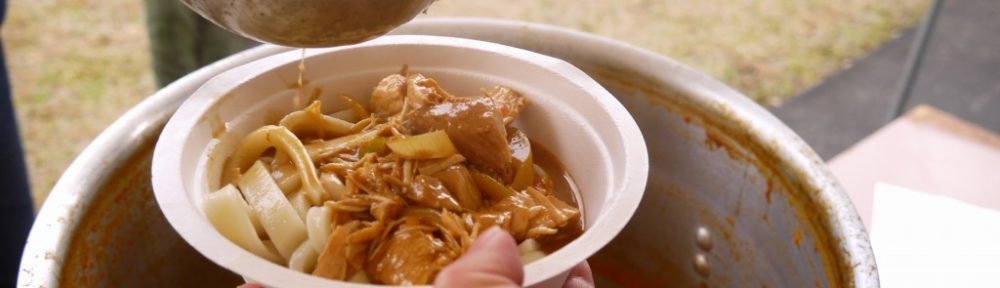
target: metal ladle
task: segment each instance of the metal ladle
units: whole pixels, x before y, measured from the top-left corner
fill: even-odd
[[[384,34],[412,19],[427,8],[434,0],[180,0],[187,6],[212,22],[230,31],[255,40],[285,46],[305,48],[337,46],[358,43]]]

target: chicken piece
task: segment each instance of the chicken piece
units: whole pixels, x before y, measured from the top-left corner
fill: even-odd
[[[352,182],[353,186],[368,193],[377,193],[383,190],[385,185],[384,181],[382,179],[384,172],[379,168],[377,164],[370,163],[366,163],[347,174],[346,180]]]
[[[442,183],[436,178],[423,175],[417,175],[410,184],[404,191],[403,196],[408,199],[415,202],[424,207],[439,208],[443,208],[454,211],[461,211],[460,205],[451,195]]]
[[[501,86],[496,86],[489,90],[484,90],[484,95],[492,99],[496,108],[502,119],[505,126],[510,124],[520,113],[523,108],[527,105],[527,100],[518,93],[509,88]]]
[[[427,105],[436,104],[455,97],[450,94],[441,87],[434,79],[428,78],[420,74],[411,74],[406,79],[406,104],[408,109],[416,109]]]
[[[474,240],[464,224],[462,217],[454,213],[447,211],[442,211],[441,216],[441,224],[439,227],[441,234],[448,243],[451,250],[465,252],[471,245]]]
[[[318,257],[316,269],[312,272],[313,275],[325,278],[337,280],[342,280],[346,279],[349,267],[345,253],[346,243],[348,237],[361,223],[354,221],[348,224],[337,226],[329,237],[325,248]]]
[[[378,220],[383,221],[387,221],[396,217],[403,209],[405,205],[401,199],[395,196],[392,197],[372,196],[373,198],[378,197],[379,201],[373,203],[370,207],[370,214]]]
[[[370,102],[370,108],[377,116],[384,117],[395,115],[402,110],[404,97],[406,93],[406,85],[407,81],[405,77],[399,74],[393,74],[382,79],[372,92]]]
[[[504,198],[494,204],[489,210],[500,215],[509,216],[496,219],[504,222],[496,223],[507,230],[516,240],[520,241],[525,239],[528,230],[539,224],[532,220],[532,211],[537,211],[541,209],[539,205],[535,203],[531,197],[524,192],[517,192],[512,195]]]
[[[470,214],[471,216],[470,222],[472,222],[472,226],[478,225],[479,231],[484,231],[493,226],[498,226],[505,230],[510,231],[510,225],[511,211],[483,211]]]
[[[459,255],[458,251],[449,250],[443,241],[435,237],[424,229],[408,229],[402,226],[384,243],[386,247],[372,257],[366,264],[366,269],[369,275],[373,277],[378,283],[393,285],[420,285],[429,284],[440,270]]]
[[[511,152],[508,146],[506,132],[501,118],[494,105],[492,98],[486,97],[471,98],[459,97],[452,97],[443,100],[437,104],[425,105],[415,109],[406,114],[403,125],[414,134],[418,134],[438,130],[442,130],[446,132],[458,151],[465,157],[470,164],[483,172],[501,177],[505,183],[511,181]]]
[[[482,226],[499,225],[508,231],[518,241],[530,238],[537,238],[554,234],[568,225],[570,221],[579,221],[579,210],[560,200],[547,192],[538,190],[533,187],[529,187],[523,191],[520,191],[497,201],[485,211],[478,213],[475,220],[479,221]]]

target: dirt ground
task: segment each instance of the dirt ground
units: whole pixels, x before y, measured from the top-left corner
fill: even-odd
[[[927,5],[928,0],[848,0],[836,1],[806,0],[658,0],[585,0],[571,1],[537,0],[439,0],[424,17],[456,16],[516,19],[564,26],[625,41],[665,55],[717,77],[765,105],[774,105],[816,84],[826,76],[844,67],[919,19]],[[41,203],[54,183],[76,155],[107,125],[154,90],[142,5],[138,0],[9,0],[7,19],[0,32],[6,50],[16,107],[26,151],[34,198]]]

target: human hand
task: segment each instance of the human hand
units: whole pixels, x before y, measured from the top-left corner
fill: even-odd
[[[443,269],[435,278],[434,287],[439,288],[489,287],[494,288],[517,288],[523,285],[524,272],[515,240],[506,232],[501,229],[494,227],[480,234],[468,251],[461,257]],[[593,288],[594,284],[591,270],[587,262],[582,262],[571,269],[563,288]],[[255,284],[244,284],[239,288],[257,288],[262,287]]]
[[[509,234],[501,229],[494,227],[480,234],[468,251],[464,255],[441,271],[436,277],[434,284],[436,288],[486,287],[501,288],[511,288],[522,287],[524,275],[523,267],[515,241]],[[582,262],[571,269],[563,288],[594,288],[592,273],[587,262]]]

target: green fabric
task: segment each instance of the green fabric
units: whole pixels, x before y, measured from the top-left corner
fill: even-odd
[[[145,4],[153,65],[157,86],[162,87],[197,69],[234,53],[256,45],[258,43],[229,32],[215,25],[189,9],[178,0],[144,0]]]

